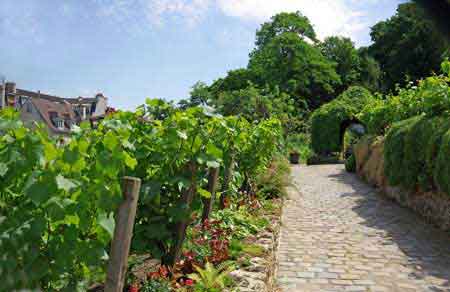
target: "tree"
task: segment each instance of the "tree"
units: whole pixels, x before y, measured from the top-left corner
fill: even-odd
[[[241,69],[232,70],[228,72],[226,77],[220,78],[214,82],[210,87],[210,91],[213,96],[217,95],[221,92],[232,91],[244,89],[248,87],[249,83],[257,81],[256,75],[252,71],[245,68],[239,68]]]
[[[185,109],[191,107],[199,106],[203,105],[207,105],[211,97],[210,89],[209,88],[206,83],[199,81],[192,86],[192,89],[190,93],[190,98],[187,100],[183,99],[178,103],[180,107]]]
[[[298,11],[294,13],[280,13],[272,17],[270,21],[263,24],[256,34],[256,45],[257,49],[265,46],[275,37],[284,33],[289,32],[294,33],[303,38],[307,38],[315,42],[316,40],[316,35],[314,30],[308,18],[304,16]]]
[[[444,39],[440,34],[434,23],[430,21],[423,9],[414,3],[405,3],[398,6],[397,13],[388,20],[377,23],[371,30],[371,37],[374,43],[370,46],[369,50],[371,54],[380,64],[381,68],[384,73],[383,80],[383,85],[387,90],[391,90],[395,88],[395,84],[405,85],[407,81],[405,76],[413,80],[419,79],[439,70],[443,55],[448,47]]]
[[[249,68],[266,83],[273,87],[278,85],[281,90],[286,92],[292,96],[295,96],[297,101],[306,99],[310,107],[314,108],[331,99],[335,87],[339,86],[341,83],[339,75],[335,72],[335,63],[329,60],[323,56],[319,49],[309,44],[300,36],[296,33],[292,32],[285,32],[274,37],[270,40],[262,47],[258,48],[251,53],[249,64]]]
[[[346,89],[360,80],[360,66],[361,61],[358,52],[350,38],[341,37],[336,36],[328,37],[323,42],[318,45],[323,55],[329,59],[337,63],[336,71],[339,75],[342,82],[341,86],[337,90],[338,94]]]
[[[369,89],[373,92],[380,90],[380,81],[382,77],[382,72],[379,64],[369,53],[367,47],[362,47],[358,49],[358,53],[360,61],[359,72],[359,84]]]

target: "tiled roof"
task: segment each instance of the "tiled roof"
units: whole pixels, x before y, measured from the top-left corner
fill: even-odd
[[[56,127],[53,123],[51,119],[50,114],[52,112],[56,113],[59,118],[63,118],[67,115],[73,123],[75,120],[75,115],[73,110],[70,104],[66,101],[60,102],[56,102],[52,101],[42,98],[31,98],[31,101],[38,111],[42,118],[51,130],[55,132],[63,133],[67,133],[71,130],[67,127],[63,130]]]
[[[94,98],[78,97],[80,98],[63,98],[46,94],[21,89],[17,89],[16,92],[16,96],[27,96],[33,98],[39,98],[54,102],[61,102],[65,101],[71,104],[96,103],[96,99]]]

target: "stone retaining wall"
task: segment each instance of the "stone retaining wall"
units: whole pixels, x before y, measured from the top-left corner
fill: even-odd
[[[450,230],[450,197],[445,194],[437,192],[408,191],[399,187],[394,187],[389,184],[384,172],[384,137],[365,137],[355,146],[354,150],[356,161],[356,170],[358,175],[368,183],[376,187],[386,196],[396,201],[400,204],[411,209],[420,214],[428,221],[445,230]]]

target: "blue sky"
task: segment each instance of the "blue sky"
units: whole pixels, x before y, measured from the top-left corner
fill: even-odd
[[[109,97],[110,104],[118,108],[131,109],[144,102],[146,97],[158,97],[170,100],[177,100],[188,97],[191,86],[198,80],[209,82],[222,76],[229,70],[246,66],[249,52],[253,47],[255,32],[260,24],[278,12],[299,10],[310,18],[320,38],[330,35],[343,35],[352,37],[358,46],[370,44],[369,28],[378,21],[393,15],[400,0],[172,0],[0,0],[0,74],[17,83],[20,88],[35,90],[68,97],[84,96],[102,92]]]

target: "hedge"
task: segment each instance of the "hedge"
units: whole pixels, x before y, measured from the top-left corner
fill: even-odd
[[[331,102],[324,105],[318,109],[312,114],[311,121],[312,125],[311,132],[312,144],[313,150],[317,153],[321,153],[340,152],[342,147],[342,138],[341,127],[344,122],[352,120],[356,118],[356,116],[373,97],[369,91],[363,87],[355,86],[351,87]]]
[[[419,187],[423,190],[427,190],[436,188],[450,195],[450,117],[446,116],[431,118],[421,115],[393,124],[386,136],[385,151],[385,173],[391,185],[399,185],[407,189],[414,190]]]

